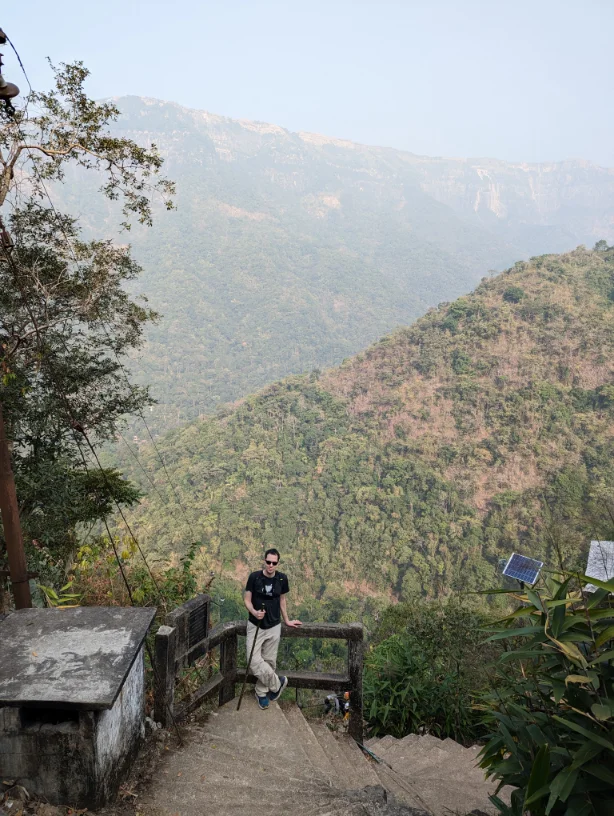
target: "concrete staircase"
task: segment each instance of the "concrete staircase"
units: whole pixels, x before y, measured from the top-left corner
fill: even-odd
[[[165,751],[158,771],[139,799],[138,812],[144,816],[243,816],[250,813],[301,816],[379,816],[446,816],[467,814],[475,810],[493,814],[495,810],[487,798],[494,786],[485,782],[483,772],[475,768],[477,749],[466,749],[451,740],[440,740],[430,736],[409,736],[399,741],[391,737],[369,741],[370,750],[383,760],[381,764],[366,756],[351,738],[331,732],[323,721],[307,721],[295,704],[271,704],[266,712],[259,709],[252,693],[245,698],[238,713],[235,700],[215,711],[202,726],[191,725],[183,729],[184,746]]]

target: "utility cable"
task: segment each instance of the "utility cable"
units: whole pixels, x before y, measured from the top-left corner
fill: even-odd
[[[29,92],[32,93],[32,87],[28,76],[20,56],[17,50],[8,35],[7,36],[5,31],[4,34],[7,41],[10,45],[15,54],[22,71],[27,82],[29,88]]]
[[[134,606],[133,594],[113,537],[105,515],[104,523],[124,583],[132,606]],[[156,589],[160,600],[164,601],[162,594],[138,541],[130,528],[118,502],[114,499],[116,505],[131,535],[137,546]],[[83,435],[109,488],[107,475],[101,465],[95,450],[84,429],[80,429]],[[145,645],[156,682],[159,682],[159,677],[150,646],[146,640]],[[173,711],[167,702],[167,709],[176,732],[179,743],[183,746],[183,741]],[[19,272],[12,257],[6,247],[2,247],[6,258],[11,265],[16,276],[16,281],[19,281]],[[31,85],[20,57],[12,42],[6,37],[15,53],[31,91]],[[80,452],[86,472],[89,472],[86,459],[76,436],[75,441]],[[60,388],[60,393],[71,416],[72,413],[67,398]],[[45,187],[45,192],[49,200],[59,223],[59,217]],[[40,337],[35,319],[33,320],[37,337],[40,343]],[[24,304],[30,314],[29,305],[25,303],[24,296]],[[73,255],[76,263],[76,258],[73,250]],[[166,603],[162,605],[166,609]]]
[[[188,519],[188,515],[170,475],[165,462],[151,432],[141,408],[139,407],[136,412],[143,422],[155,452],[161,464],[176,501],[182,513],[182,519],[189,531],[192,542],[198,540],[194,531]],[[54,214],[58,225],[75,263],[79,263],[73,246],[61,222],[60,217],[48,191],[43,179],[38,172],[38,168],[33,164],[34,172],[38,175],[38,179]],[[131,395],[134,395],[134,387],[130,381],[125,368],[112,344],[108,328],[97,311],[97,316],[104,331],[114,356],[130,390]],[[140,469],[144,470],[142,464]]]
[[[48,371],[65,406],[71,426],[76,433],[81,432],[94,458],[112,497],[112,489],[106,473],[90,440],[85,430],[75,417],[67,397],[64,391],[54,378],[50,365]],[[131,537],[134,541],[143,560],[149,575],[158,593],[159,599],[166,610],[166,605],[162,593],[139,542],[131,528],[118,501],[114,498],[112,499]],[[4,246],[3,252],[14,272],[17,282],[19,279],[19,271],[11,255]],[[37,325],[28,304],[27,305],[28,311],[35,326]],[[81,450],[82,457],[87,472],[87,465]],[[64,340],[65,351],[69,352]],[[25,295],[22,291],[22,295],[25,301]],[[37,336],[40,341],[37,330]]]
[[[197,541],[197,537],[188,519],[188,515],[177,490],[171,478],[165,462],[155,441],[141,408],[137,408],[137,413],[142,420],[155,451],[159,459],[176,501],[182,513],[182,520],[188,529],[192,542]],[[75,264],[79,263],[73,246],[66,232],[43,179],[35,162],[32,163],[33,170],[56,218],[56,222],[73,257]],[[111,349],[122,372],[132,395],[134,395],[134,387],[130,381],[124,366],[112,345],[110,335],[106,324],[98,313],[98,318],[110,344]],[[32,87],[20,56],[13,44],[7,36],[7,40],[14,51],[27,82],[31,93]],[[19,130],[22,140],[25,144],[24,132]],[[24,145],[30,154],[31,149],[28,145]]]

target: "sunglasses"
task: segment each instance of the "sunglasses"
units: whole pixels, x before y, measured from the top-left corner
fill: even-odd
[[[278,561],[273,561],[266,559],[265,558],[265,563],[268,565],[277,565],[278,563]]]

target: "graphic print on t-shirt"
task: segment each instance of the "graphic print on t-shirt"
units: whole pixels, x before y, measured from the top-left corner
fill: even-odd
[[[255,625],[260,624],[260,628],[267,629],[277,625],[281,622],[280,597],[289,591],[288,577],[283,573],[277,572],[271,577],[265,575],[263,570],[250,573],[245,589],[252,593],[252,603],[255,609],[265,609],[265,616],[261,622],[250,613],[249,618],[250,622]]]

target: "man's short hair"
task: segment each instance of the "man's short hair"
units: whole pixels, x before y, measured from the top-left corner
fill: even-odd
[[[277,557],[278,561],[280,560],[280,554],[278,550],[274,548],[269,548],[265,553],[265,560],[269,555],[273,555]]]

